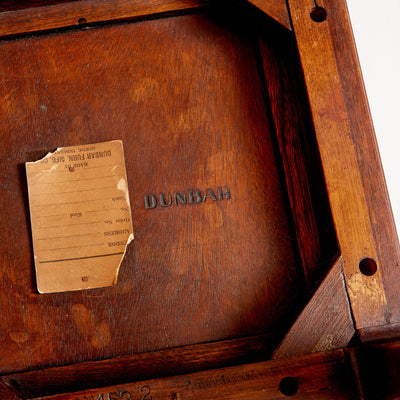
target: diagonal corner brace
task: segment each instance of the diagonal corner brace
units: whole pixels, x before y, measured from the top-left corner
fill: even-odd
[[[249,0],[249,2],[255,6],[263,12],[288,29],[291,30],[291,26],[288,9],[287,7],[286,0]]]
[[[289,0],[288,3],[305,79],[319,149],[326,182],[331,209],[342,257],[344,277],[356,328],[361,329],[385,324],[387,303],[383,285],[363,187],[358,166],[350,124],[344,99],[329,27],[326,21],[315,21],[310,14],[310,0]],[[371,259],[377,266],[372,274],[363,272],[362,260]],[[324,3],[329,17],[329,1]]]

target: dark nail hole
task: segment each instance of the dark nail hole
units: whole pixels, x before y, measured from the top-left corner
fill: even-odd
[[[84,18],[80,18],[78,21],[78,24],[83,25],[81,24],[86,24],[87,22],[88,21]]]
[[[87,276],[83,276],[82,279],[83,282],[88,282],[88,277]]]
[[[21,386],[19,382],[17,380],[13,379],[11,379],[10,382],[11,385],[18,390],[20,390]]]
[[[69,167],[69,171],[71,172],[74,172],[74,167]]]
[[[297,393],[299,385],[296,379],[292,377],[286,377],[281,380],[279,387],[279,389],[283,395],[288,396],[292,396]]]
[[[367,276],[371,276],[375,274],[377,270],[377,266],[375,261],[373,259],[369,258],[365,258],[360,261],[359,266],[361,273]]]
[[[312,20],[319,23],[325,21],[327,17],[327,12],[323,7],[317,6],[313,8],[310,13],[310,16]]]

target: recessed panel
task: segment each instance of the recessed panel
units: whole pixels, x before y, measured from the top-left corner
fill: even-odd
[[[260,334],[282,332],[291,320],[304,284],[303,272],[296,255],[296,243],[282,170],[264,90],[257,40],[250,27],[238,20],[225,22],[203,15],[193,15],[6,41],[0,44],[1,128],[1,215],[4,228],[1,234],[0,249],[2,255],[0,308],[3,339],[0,356],[8,362],[2,365],[2,373],[178,346]],[[135,239],[127,248],[116,287],[55,294],[40,294],[36,291],[24,163],[35,160],[57,147],[101,142],[121,139],[124,146]]]

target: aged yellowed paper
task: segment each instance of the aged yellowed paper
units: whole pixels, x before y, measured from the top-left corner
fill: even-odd
[[[121,140],[85,145],[60,148],[37,161],[26,163],[33,247],[38,291],[44,293],[87,289],[114,285],[117,281],[119,267],[125,253],[127,244],[133,239],[133,230],[123,148]]]

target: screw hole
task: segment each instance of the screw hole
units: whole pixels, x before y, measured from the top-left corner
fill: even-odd
[[[88,23],[87,22],[86,18],[81,18],[78,20],[78,24],[81,25]]]
[[[318,23],[325,21],[327,17],[327,12],[323,7],[317,6],[311,10],[310,15],[311,19],[315,22],[319,22]]]
[[[359,264],[359,268],[362,274],[367,276],[371,276],[375,274],[377,270],[377,265],[375,261],[373,259],[369,258],[365,258],[361,260]]]
[[[296,394],[298,390],[299,386],[297,381],[295,378],[291,377],[286,377],[281,380],[279,387],[279,389],[283,395],[288,396],[292,396]]]

